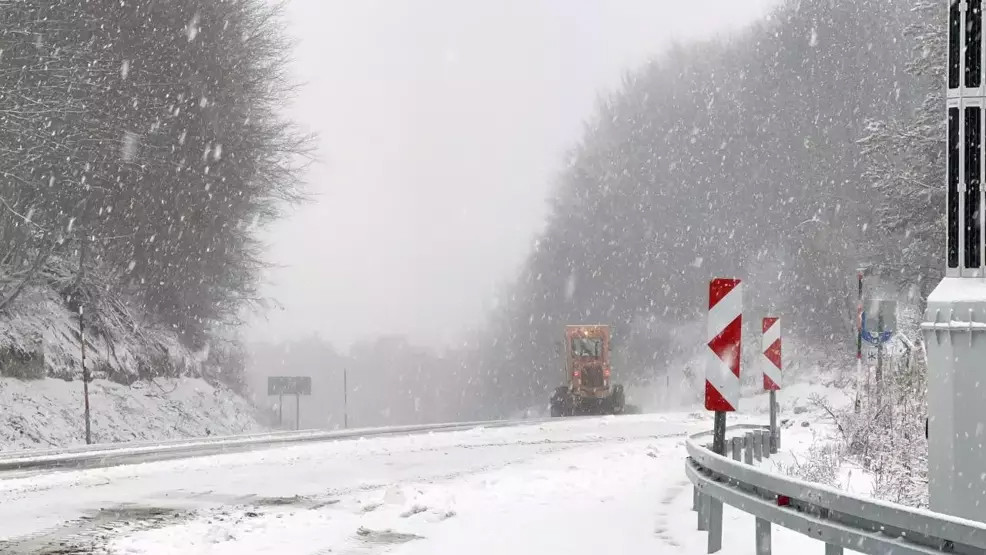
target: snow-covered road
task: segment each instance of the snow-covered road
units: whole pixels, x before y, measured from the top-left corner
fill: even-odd
[[[695,531],[695,516],[690,510],[691,489],[684,475],[684,436],[706,429],[710,421],[704,412],[561,420],[536,425],[354,440],[102,469],[63,472],[29,478],[0,480],[0,538],[0,553],[120,553],[233,554],[378,553],[419,554],[449,553],[490,554],[702,553],[705,535]],[[745,547],[728,553],[752,553],[752,518],[727,510],[726,521],[751,520],[736,529]]]

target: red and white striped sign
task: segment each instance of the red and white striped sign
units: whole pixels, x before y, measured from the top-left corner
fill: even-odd
[[[740,280],[716,278],[710,282],[709,297],[709,309],[707,327],[707,346],[705,408],[711,411],[735,411],[739,401],[741,353],[742,309],[742,289]]]
[[[776,317],[764,317],[763,322],[763,333],[762,346],[763,358],[761,366],[763,371],[763,386],[765,391],[780,390],[782,383],[781,332],[780,319]]]

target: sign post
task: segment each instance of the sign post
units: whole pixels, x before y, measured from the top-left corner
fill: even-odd
[[[735,412],[739,399],[742,317],[742,289],[740,280],[716,278],[710,282],[709,297],[709,309],[707,325],[707,340],[705,398],[706,409],[715,412],[715,422],[713,448],[718,454],[725,454],[725,412]]]
[[[91,415],[90,410],[89,387],[90,376],[86,365],[86,361],[84,319],[83,321],[84,312],[83,305],[80,303],[78,311],[79,317],[79,326],[81,357],[81,363],[83,380],[84,398],[85,441],[87,445],[92,443],[91,430]]]
[[[867,343],[876,347],[876,358],[875,383],[876,393],[878,397],[882,396],[883,382],[883,371],[884,347],[893,337],[896,326],[896,301],[890,300],[874,299],[867,302],[867,307],[862,316],[861,339]]]
[[[710,281],[709,292],[709,307],[706,338],[707,342],[706,360],[705,405],[707,410],[714,411],[713,451],[725,456],[726,413],[735,411],[739,401],[742,322],[742,289],[740,280],[717,278]],[[708,553],[715,553],[721,549],[722,535],[722,504],[720,500],[709,497],[703,500],[708,516]]]
[[[776,453],[780,446],[780,431],[777,425],[777,410],[776,391],[780,390],[782,382],[782,351],[780,317],[764,317],[762,324],[763,335],[762,342],[762,349],[763,357],[761,364],[763,375],[763,388],[769,392],[770,414],[770,453]]]
[[[268,377],[268,396],[278,395],[279,399],[279,426],[283,425],[283,395],[294,395],[296,398],[296,429],[300,429],[300,395],[311,395],[311,377],[307,376],[288,377],[284,376]]]
[[[860,267],[857,271],[857,310],[855,326],[857,351],[856,355],[857,363],[857,371],[855,375],[855,381],[856,385],[855,389],[854,412],[859,413],[861,408],[860,389],[859,382],[863,374],[863,361],[862,350],[863,340],[862,336],[863,330],[863,318],[864,310],[863,306],[864,290],[864,284],[863,280],[866,269]]]

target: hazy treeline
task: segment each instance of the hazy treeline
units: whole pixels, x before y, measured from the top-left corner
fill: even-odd
[[[255,231],[278,214],[279,207],[298,198],[299,170],[309,142],[277,113],[290,90],[283,74],[288,50],[275,9],[261,0],[186,0],[121,2],[114,0],[22,0],[0,6],[0,200],[0,310],[10,309],[27,290],[52,290],[74,313],[81,302],[94,332],[112,343],[148,343],[147,328],[176,334],[182,347],[205,353],[218,328],[235,322],[245,305],[257,301],[258,272],[263,266]],[[153,375],[165,370],[149,359],[169,357],[159,345],[151,347],[139,368],[105,363],[108,373]],[[242,366],[242,349],[224,342],[206,356],[218,364]]]
[[[625,381],[658,377],[701,342],[709,277],[738,276],[746,281],[746,324],[751,333],[766,312],[783,313],[787,331],[821,344],[850,346],[857,266],[871,264],[887,280],[913,286],[918,298],[936,284],[943,237],[940,231],[942,107],[937,91],[941,85],[943,11],[935,2],[788,0],[764,20],[728,40],[676,47],[625,78],[619,90],[605,98],[569,158],[551,202],[550,220],[492,326],[486,346],[474,355],[479,409],[494,414],[543,403],[549,389],[563,379],[556,344],[567,322],[607,323],[614,326],[620,376]],[[682,326],[692,326],[692,341],[681,341]]]
[[[342,428],[348,393],[349,426],[356,427],[452,421],[465,416],[468,399],[470,374],[465,369],[462,351],[455,350],[442,354],[410,344],[405,338],[396,336],[383,337],[356,344],[345,354],[335,350],[331,344],[316,336],[274,344],[260,343],[251,346],[251,367],[249,383],[255,405],[265,408],[274,423],[278,417],[278,397],[267,397],[267,378],[271,376],[310,376],[312,380],[312,396],[301,398],[301,424],[305,427]],[[283,401],[283,423],[290,428],[295,422],[295,399],[287,396]]]

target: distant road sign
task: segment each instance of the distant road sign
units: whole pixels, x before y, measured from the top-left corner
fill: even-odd
[[[888,342],[894,335],[897,325],[897,303],[893,300],[874,299],[868,301],[862,315],[862,339],[869,343],[876,345]]]
[[[762,350],[763,358],[761,363],[763,378],[763,389],[769,391],[781,390],[781,380],[782,368],[781,351],[782,347],[781,338],[780,319],[776,317],[764,317],[762,324],[763,331],[762,340]]]
[[[875,331],[894,331],[897,326],[897,304],[896,300],[881,299],[870,299],[865,302],[865,306],[864,310],[868,320],[868,327]],[[882,320],[883,329],[876,329],[879,320]]]
[[[305,376],[288,377],[284,376],[268,377],[268,396],[279,395],[311,395],[311,377]]]

